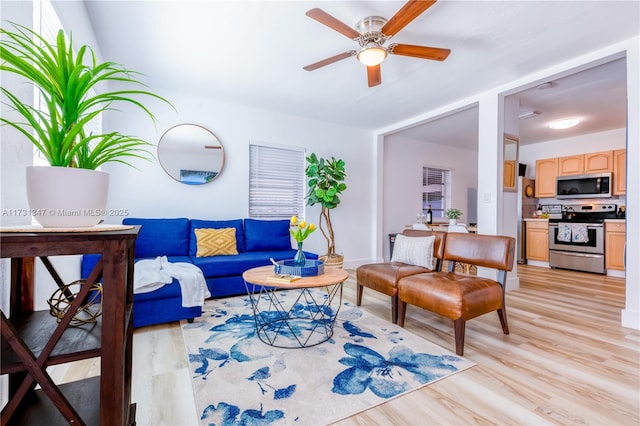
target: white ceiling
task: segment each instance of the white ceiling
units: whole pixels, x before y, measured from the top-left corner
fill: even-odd
[[[403,6],[403,1],[120,1],[84,0],[103,56],[145,74],[145,82],[155,89],[164,88],[314,119],[369,129],[383,128],[578,56],[635,36],[640,32],[640,1],[439,1],[398,33],[390,42],[450,48],[452,52],[447,61],[441,62],[391,55],[382,63],[382,84],[368,89],[365,68],[352,57],[311,72],[303,71],[303,66],[357,47],[357,43],[306,16],[307,10],[317,6],[350,26],[365,16],[378,15],[389,18]],[[615,64],[561,80],[548,90],[530,89],[520,94],[522,107],[541,111],[539,117],[521,121],[521,138],[525,143],[543,140],[548,136],[539,124],[558,114],[588,116],[589,132],[624,126],[625,73],[623,60]],[[466,137],[450,133],[473,128],[473,110],[451,116],[441,127],[449,139],[462,140]],[[421,129],[407,130],[415,136]],[[434,127],[429,127],[429,134],[434,136]],[[578,109],[592,104],[589,110]]]

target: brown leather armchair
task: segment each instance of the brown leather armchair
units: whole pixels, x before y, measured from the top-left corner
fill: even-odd
[[[416,274],[427,273],[441,270],[444,245],[446,234],[445,232],[406,229],[401,233],[408,237],[418,237],[435,236],[433,252],[433,256],[436,261],[434,269],[398,262],[385,262],[362,265],[356,269],[357,285],[357,290],[356,301],[358,306],[361,305],[364,287],[368,287],[391,297],[391,319],[394,324],[397,324],[398,316],[398,303],[397,288],[398,282],[401,278]]]
[[[515,238],[503,236],[453,233],[447,235],[443,258],[448,261],[448,272],[436,272],[416,274],[401,278],[397,284],[398,310],[398,325],[404,326],[407,304],[411,304],[453,320],[456,350],[457,355],[463,355],[466,321],[489,312],[497,311],[504,334],[509,334],[505,303],[505,288],[507,272],[513,269],[515,249]],[[455,265],[458,262],[499,270],[497,280],[455,272]]]

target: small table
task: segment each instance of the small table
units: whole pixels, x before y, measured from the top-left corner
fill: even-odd
[[[349,272],[339,268],[325,267],[323,274],[299,279],[290,283],[270,283],[267,278],[274,275],[274,267],[271,265],[247,270],[242,274],[252,306],[256,325],[256,333],[259,339],[269,345],[282,348],[303,348],[317,345],[332,338],[335,321],[342,303],[342,284],[349,276]],[[292,301],[278,290],[289,290],[297,292]],[[312,290],[322,290],[321,294]]]

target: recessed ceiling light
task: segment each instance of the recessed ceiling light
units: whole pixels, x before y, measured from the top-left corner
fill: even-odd
[[[577,118],[567,118],[565,119],[557,120],[550,123],[549,126],[552,129],[565,129],[576,126],[581,121]]]

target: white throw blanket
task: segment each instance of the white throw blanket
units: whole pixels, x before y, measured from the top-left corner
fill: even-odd
[[[211,296],[202,272],[197,266],[184,262],[170,263],[165,255],[154,259],[145,259],[137,261],[134,268],[134,293],[145,293],[154,291],[167,284],[172,282],[174,278],[178,280],[181,288],[182,298],[182,306],[186,307],[203,306],[205,299]]]

